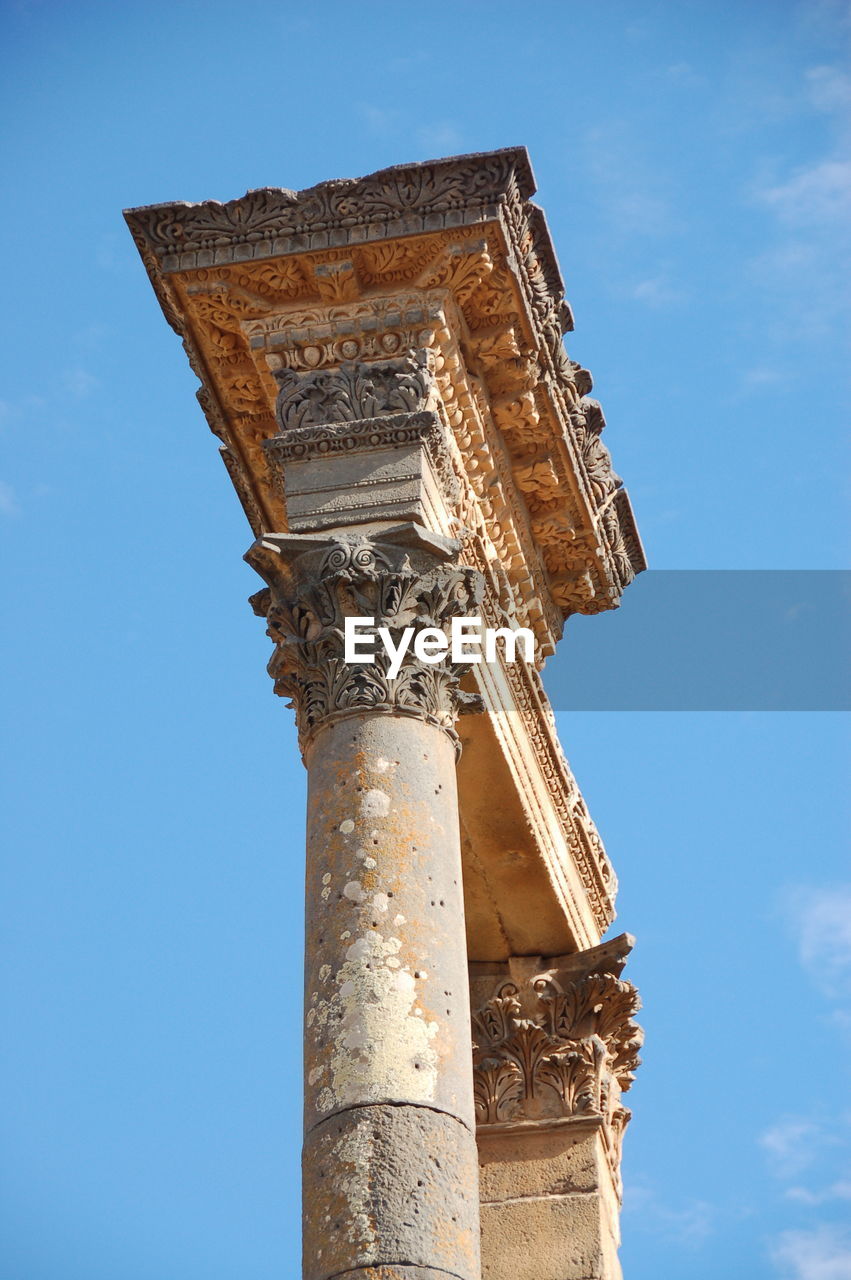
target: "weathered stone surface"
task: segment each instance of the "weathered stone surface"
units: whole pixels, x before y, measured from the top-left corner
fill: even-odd
[[[441,729],[413,718],[366,714],[327,725],[308,753],[308,838],[305,1002],[306,1128],[336,1110],[367,1102],[412,1102],[448,1112],[474,1129],[469,1054],[469,1013],[453,742]]]
[[[347,662],[342,641],[346,616],[370,616],[397,634],[412,620],[441,630],[477,600],[481,584],[475,570],[457,565],[458,543],[413,525],[400,525],[370,537],[361,531],[265,536],[248,556],[270,585],[254,601],[278,647],[270,667],[278,691],[294,698],[308,776],[306,903],[305,1147],[304,1154],[305,1276],[324,1276],[372,1263],[417,1263],[478,1280],[477,1170],[469,1054],[469,1013],[456,774],[455,716],[471,701],[450,658],[431,666],[409,655],[392,678],[385,657],[365,666]]]
[[[356,181],[324,183],[308,191],[263,190],[226,204],[162,205],[126,211],[126,217],[167,316],[183,336],[191,359],[207,384],[204,407],[228,451],[229,466],[241,472],[255,531],[285,528],[286,510],[265,466],[262,443],[294,424],[284,405],[293,376],[314,379],[318,414],[330,391],[365,361],[376,367],[426,351],[464,492],[456,512],[485,552],[492,546],[505,562],[515,608],[534,626],[545,657],[559,637],[564,615],[612,608],[645,561],[628,500],[600,437],[606,423],[598,404],[588,399],[592,378],[563,351],[562,336],[573,322],[543,213],[528,200],[535,188],[526,151],[517,149],[393,168]],[[363,417],[388,397],[353,395]],[[339,421],[340,404],[334,399],[323,421]]]
[[[644,1035],[632,1018],[641,1005],[635,986],[618,977],[634,941],[626,934],[609,943],[571,957],[512,957],[505,965],[471,964],[476,1111],[479,1127],[555,1120],[567,1117],[600,1117],[611,1134],[613,1147],[618,1147],[629,1114],[620,1097],[632,1084]]]
[[[417,413],[375,419],[323,429],[309,427],[296,429],[285,439],[275,437],[265,450],[280,471],[287,502],[289,528],[295,533],[319,531],[357,522],[369,526],[413,520],[430,529],[444,526],[442,491],[436,468],[443,459],[443,433],[433,413]]]
[[[388,1266],[371,1267],[363,1269],[359,1268],[346,1274],[346,1280],[445,1280],[452,1274],[442,1270],[403,1265],[392,1265]]]
[[[478,1131],[480,1196],[482,1204],[518,1198],[593,1192],[600,1186],[597,1132],[600,1122],[579,1120],[554,1127],[519,1126],[512,1131],[491,1133],[486,1125]]]
[[[293,698],[303,748],[307,747],[319,726],[366,711],[422,719],[443,729],[454,738],[455,719],[464,709],[481,709],[478,699],[460,687],[460,679],[471,664],[447,657],[435,664],[422,662],[409,647],[398,670],[391,675],[391,658],[384,643],[377,644],[370,662],[346,662],[344,634],[347,617],[372,618],[372,636],[383,625],[397,642],[407,627],[434,628],[448,637],[452,618],[467,616],[480,603],[483,581],[474,569],[458,564],[459,543],[410,523],[392,527],[374,536],[359,531],[330,534],[268,535],[258,540],[245,557],[270,585],[251,599],[254,609],[268,621],[268,633],[278,646],[268,668],[278,694]]]
[[[509,186],[516,182],[523,197],[533,195],[535,187],[528,155],[522,147],[456,157],[451,161],[398,165],[361,178],[331,180],[300,192],[279,188],[258,189],[233,202],[155,204],[128,212],[166,269],[171,271],[181,265],[207,265],[296,252],[304,248],[363,243],[382,229],[387,237],[476,222],[495,213]],[[351,273],[351,264],[343,259],[335,275],[347,278]],[[332,297],[346,289],[332,283],[325,291]],[[555,259],[548,269],[557,276]]]
[[[561,341],[571,316],[542,212],[530,202],[535,180],[524,148],[397,167],[361,179],[323,183],[309,191],[263,190],[223,205],[178,203],[128,211],[127,220],[169,320],[183,336],[189,358],[203,384],[198,395],[254,533],[342,525],[404,515],[463,541],[462,558],[488,579],[484,607],[489,625],[502,625],[507,615],[535,630],[541,662],[552,650],[566,613],[614,608],[626,583],[644,564],[628,502],[602,443],[604,416],[589,398],[591,375],[566,356]],[[473,673],[488,714],[463,726],[467,744],[461,777],[465,833],[464,857],[471,955],[482,960],[536,952],[551,954],[594,945],[613,919],[616,879],[557,741],[535,671],[518,665]],[[311,464],[318,455],[294,453],[299,432],[318,433],[309,446],[360,450],[357,415],[420,405],[438,418],[447,450],[440,464],[431,450],[419,482],[398,456],[369,498],[363,461],[346,511],[333,463],[320,526],[309,509],[322,483]],[[497,814],[480,779],[497,787],[504,806]],[[356,384],[366,366],[375,390]],[[313,426],[299,426],[308,399]],[[330,405],[330,419],[320,421],[319,404]]]
[[[307,1134],[304,1151],[304,1280],[325,1280],[358,1268],[407,1264],[450,1274],[462,1280],[480,1280],[477,1179],[475,1138],[465,1124],[424,1107],[397,1106],[360,1107],[333,1116]]]
[[[642,1036],[632,1017],[640,1005],[634,987],[620,978],[633,941],[627,934],[587,951],[563,957],[514,957],[505,964],[470,965],[474,1032],[474,1084],[478,1124],[484,1276],[491,1280],[619,1279],[621,1269],[617,1260],[621,1141],[630,1114],[620,1099],[632,1081]],[[537,1239],[534,1262],[524,1258],[524,1240]],[[570,1233],[560,1244],[550,1236],[562,1228]]]
[[[546,1196],[482,1205],[482,1280],[621,1280],[622,1275],[614,1243],[602,1219],[598,1198],[590,1192],[565,1196]]]

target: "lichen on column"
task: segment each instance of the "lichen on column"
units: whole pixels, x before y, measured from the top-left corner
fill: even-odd
[[[395,679],[388,677],[389,655],[379,646],[377,662],[359,665],[344,659],[345,617],[372,617],[374,631],[385,626],[396,641],[411,624],[448,633],[452,618],[475,612],[483,587],[478,573],[458,564],[458,544],[408,523],[379,535],[271,535],[259,540],[247,557],[270,585],[252,599],[277,647],[269,666],[278,693],[294,701],[308,776],[305,1013],[304,1269],[309,1280],[326,1280],[359,1267],[415,1265],[470,1280],[479,1278],[478,1192],[456,772],[456,715],[480,704],[459,686],[466,668],[448,658],[429,665],[409,650]]]

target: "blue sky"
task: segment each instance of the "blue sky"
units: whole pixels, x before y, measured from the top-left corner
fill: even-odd
[[[4,1108],[1,1280],[268,1280],[297,1275],[303,782],[291,721],[264,673],[269,644],[244,600],[257,585],[241,558],[251,537],[194,398],[195,380],[157,305],[121,218],[121,207],[170,199],[228,198],[264,184],[298,187],[403,161],[523,143],[529,147],[577,319],[568,350],[594,372],[617,470],[627,479],[652,566],[662,569],[837,569],[847,561],[842,424],[848,419],[849,115],[849,9],[833,0],[675,3],[391,4],[7,3],[3,5],[4,334],[0,396],[0,511],[8,619],[3,652],[7,823]],[[644,991],[647,1044],[626,1145],[623,1261],[628,1280],[850,1280],[851,1115],[846,1068],[851,1031],[851,904],[842,795],[848,741],[838,713],[562,713],[561,737],[621,877],[618,926],[638,935],[631,974]]]

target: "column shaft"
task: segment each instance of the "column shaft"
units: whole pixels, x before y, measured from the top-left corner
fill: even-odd
[[[352,1272],[382,1280],[449,1275],[474,1280],[480,1276],[477,1171],[469,1039],[469,1013],[454,745],[446,731],[415,716],[363,712],[329,722],[316,733],[306,751],[308,778],[304,1199],[306,1280],[322,1280]]]

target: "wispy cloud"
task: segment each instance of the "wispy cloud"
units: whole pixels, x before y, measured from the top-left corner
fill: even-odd
[[[771,1171],[779,1180],[790,1184],[783,1190],[784,1198],[807,1209],[813,1209],[833,1203],[851,1200],[851,1168],[849,1164],[849,1138],[851,1134],[851,1115],[839,1112],[828,1120],[807,1115],[783,1117],[758,1137],[758,1141],[765,1154]],[[804,1185],[804,1174],[810,1182],[819,1178],[822,1185]]]
[[[814,1191],[808,1188],[800,1186],[789,1187],[785,1193],[787,1199],[810,1207],[814,1207],[836,1201],[851,1201],[851,1180],[841,1179],[818,1191]]]
[[[462,150],[462,135],[458,127],[450,121],[438,121],[433,123],[427,123],[417,131],[417,138],[421,147],[432,152],[435,157]]]
[[[684,294],[672,285],[665,274],[660,274],[643,280],[636,284],[630,291],[632,298],[654,309],[663,309],[677,304],[683,301]]]
[[[843,68],[828,64],[811,66],[789,90],[797,112],[821,113],[823,118],[818,126],[824,141],[805,164],[784,163],[776,156],[764,157],[746,195],[752,205],[765,210],[764,249],[749,262],[749,270],[754,286],[776,298],[784,334],[788,329],[790,304],[793,309],[796,333],[803,338],[820,338],[841,322],[850,304],[845,280],[851,268],[851,139],[846,123],[851,97],[851,78]]]
[[[670,1203],[647,1185],[633,1185],[625,1191],[624,1212],[636,1214],[635,1222],[661,1239],[691,1249],[699,1248],[711,1234],[714,1228],[715,1208],[701,1199],[691,1199],[678,1205]]]
[[[64,381],[67,389],[74,397],[82,399],[91,394],[100,384],[98,379],[84,368],[78,367],[66,372]]]
[[[851,105],[851,77],[843,70],[831,65],[823,65],[810,68],[806,73],[806,81],[811,103],[819,110],[830,113],[843,111]]]
[[[851,213],[851,159],[830,158],[817,161],[794,172],[787,180],[775,185],[766,185],[757,191],[757,197],[772,208],[784,222],[794,226],[840,225]]]
[[[600,216],[606,220],[612,232],[624,237],[666,235],[678,229],[679,220],[675,213],[670,193],[666,189],[666,181],[658,166],[642,155],[642,142],[627,125],[617,122],[590,129],[582,140],[583,170],[595,190]]]
[[[420,149],[437,158],[463,149],[462,135],[459,127],[455,122],[446,119],[420,122],[418,128],[413,128],[404,113],[394,108],[362,101],[355,108],[368,132],[378,138],[388,138],[405,133],[415,137]]]
[[[821,1225],[810,1229],[794,1230],[783,1232],[771,1252],[772,1260],[782,1275],[792,1280],[851,1280],[851,1235],[840,1228],[830,1225]]]
[[[0,401],[0,428],[7,426],[11,428],[17,426],[21,421],[30,426],[34,415],[39,415],[48,407],[48,401],[45,397],[36,395],[27,395],[15,400]]]
[[[10,484],[0,480],[0,514],[7,517],[14,517],[20,514],[20,507],[14,490]]]
[[[801,1117],[784,1117],[759,1136],[759,1143],[769,1157],[772,1170],[778,1177],[787,1178],[795,1176],[812,1164],[817,1150],[823,1139],[823,1133],[820,1125],[810,1119]]]
[[[395,109],[383,107],[370,103],[360,102],[354,108],[368,131],[376,137],[387,137],[398,132],[400,125],[400,113]]]
[[[741,377],[741,386],[744,391],[757,391],[789,385],[793,379],[793,371],[785,367],[779,368],[775,366],[760,364],[744,371]]]
[[[797,944],[800,963],[825,995],[833,999],[843,999],[851,996],[851,884],[820,888],[805,887],[786,890],[780,905]]]
[[[823,40],[831,41],[835,44],[837,36],[843,34],[843,29],[851,29],[851,5],[848,0],[800,0],[798,6],[797,19],[800,26],[810,39],[814,35]]]
[[[664,71],[665,78],[670,82],[688,89],[704,87],[708,82],[706,76],[696,71],[693,65],[686,61],[680,61],[667,66]]]

